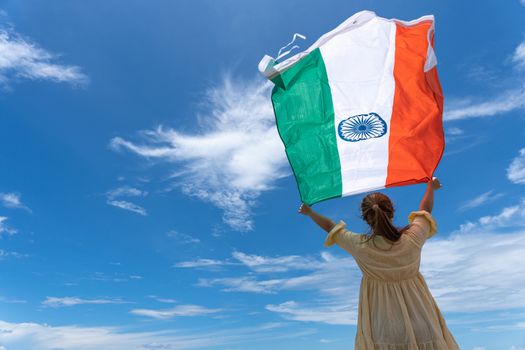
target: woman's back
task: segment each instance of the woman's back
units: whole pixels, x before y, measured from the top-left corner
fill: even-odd
[[[345,229],[345,225],[342,221],[334,227],[326,238],[325,246],[336,243],[353,256],[363,273],[360,292],[359,318],[355,349],[394,350],[422,349],[429,350],[442,350],[459,349],[448,329],[423,277],[419,272],[421,252],[424,241],[435,233],[435,224],[430,214],[424,211],[413,212],[409,218],[411,225],[394,244],[378,234],[371,239],[366,235],[356,234]]]
[[[410,213],[408,220],[410,225],[400,230],[393,224],[394,206],[388,196],[377,192],[366,195],[361,202],[361,217],[370,227],[372,235],[360,235],[346,230],[346,224],[342,221],[337,224],[331,220],[319,214],[303,203],[298,211],[309,217],[328,233],[325,245],[330,246],[336,243],[354,257],[363,274],[360,292],[355,350],[454,350],[459,349],[423,277],[419,271],[422,248],[426,240],[436,232],[436,225],[431,215],[434,199],[434,191],[441,187],[440,181],[434,177],[427,185],[427,189],[419,206],[420,210]]]

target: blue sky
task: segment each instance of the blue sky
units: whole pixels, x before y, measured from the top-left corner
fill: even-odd
[[[0,349],[353,349],[360,274],[353,260],[337,247],[323,248],[324,233],[296,212],[300,199],[275,128],[269,96],[271,86],[256,72],[259,59],[267,53],[273,56],[297,31],[307,36],[304,48],[358,10],[370,9],[383,17],[411,20],[428,13],[436,16],[436,50],[445,98],[446,151],[437,172],[445,187],[437,193],[434,213],[440,232],[424,247],[422,271],[462,350],[525,349],[525,26],[525,3],[516,0],[503,2],[455,1],[154,1],[0,1]],[[315,208],[335,220],[344,219],[356,232],[367,229],[359,219],[359,195],[319,203]],[[404,225],[409,211],[416,209],[425,187],[419,185],[385,190],[397,205],[397,225]]]

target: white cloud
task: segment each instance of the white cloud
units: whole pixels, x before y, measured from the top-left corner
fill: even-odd
[[[283,146],[277,134],[272,106],[270,100],[271,83],[258,80],[250,81],[234,80],[226,77],[220,85],[209,89],[206,95],[207,112],[198,118],[199,130],[192,133],[185,133],[174,129],[159,127],[154,130],[142,132],[142,142],[136,143],[117,137],[111,140],[110,147],[115,150],[127,150],[147,159],[157,159],[174,164],[173,186],[180,189],[186,194],[211,203],[224,211],[223,221],[236,230],[245,231],[253,229],[252,209],[260,195],[264,192],[274,188],[276,180],[289,174]]]
[[[2,27],[0,30],[0,85],[7,85],[9,81],[15,78],[22,78],[34,80],[49,80],[55,82],[67,82],[77,84],[84,84],[88,82],[87,76],[81,72],[80,67],[55,63],[58,56],[47,51],[36,44],[23,37],[11,28]]]
[[[516,205],[505,208],[495,215],[481,217],[465,229],[459,230],[446,237],[439,233],[424,245],[421,269],[441,310],[471,322],[478,323],[490,316],[492,325],[507,321],[509,312],[525,311],[525,265],[522,260],[525,246],[525,200]],[[355,324],[355,308],[358,304],[358,297],[361,273],[352,258],[339,248],[335,248],[343,256],[325,255],[320,259],[306,258],[305,263],[282,268],[283,262],[296,262],[293,257],[262,257],[245,255],[240,260],[250,271],[243,273],[236,270],[229,275],[216,278],[198,278],[197,286],[219,289],[224,292],[241,292],[279,295],[283,292],[300,291],[309,296],[304,300],[286,300],[280,303],[268,304],[267,310],[278,313],[288,319],[343,324]],[[267,273],[282,272],[281,276],[268,278]],[[485,312],[499,311],[488,316]],[[285,273],[294,270],[292,275]]]
[[[119,199],[122,197],[145,197],[149,193],[132,187],[124,186],[109,191],[106,193],[107,201],[106,203],[109,205],[136,213],[144,216],[148,215],[146,209],[136,204],[129,201]]]
[[[333,256],[324,251],[320,259],[306,258],[298,265],[296,256],[268,257],[261,257],[264,262],[264,268],[259,269],[260,266],[246,265],[259,274],[255,275],[251,272],[239,277],[199,278],[197,285],[205,287],[219,286],[224,292],[248,292],[264,294],[276,294],[281,291],[288,290],[308,290],[331,296],[339,295],[343,298],[357,297],[359,290],[359,278],[360,274],[352,257],[346,257],[342,258]],[[258,277],[267,273],[285,272],[291,270],[297,271],[308,270],[306,274],[300,274],[294,273],[293,277],[283,276],[285,277],[267,279]],[[341,285],[340,281],[347,281]],[[347,305],[348,299],[343,304]],[[354,280],[357,286],[352,284]],[[347,267],[342,270],[341,266]]]
[[[278,290],[283,289],[283,285],[286,281],[285,279],[259,280],[255,277],[251,276],[245,276],[241,277],[214,278],[210,279],[201,277],[196,285],[203,287],[222,286],[222,291],[229,292],[249,292],[263,294],[275,294]]]
[[[507,169],[507,176],[509,180],[515,183],[521,184],[525,184],[525,148],[523,148],[519,151],[519,155],[515,158]]]
[[[468,221],[460,226],[459,232],[464,233],[473,232],[477,230],[491,230],[499,228],[525,226],[525,199],[523,199],[518,204],[508,207],[503,208],[497,215],[489,215],[481,217],[475,222]]]
[[[171,304],[179,302],[175,299],[171,298],[162,298],[155,295],[150,295],[147,297],[153,299],[156,301],[162,303],[166,303]]]
[[[320,266],[320,262],[310,258],[294,255],[275,257],[267,257],[256,255],[251,255],[236,251],[234,251],[232,256],[244,265],[257,272],[285,272],[291,270],[310,270]]]
[[[446,121],[450,121],[473,118],[488,117],[497,115],[524,108],[525,106],[525,90],[521,87],[519,88],[507,90],[493,98],[480,98],[476,100],[467,99],[452,101],[450,102],[445,110],[443,119]]]
[[[223,311],[222,309],[213,309],[207,308],[197,305],[178,305],[174,307],[167,309],[134,309],[129,312],[136,315],[149,317],[157,319],[167,319],[175,317],[200,316],[216,313]]]
[[[198,259],[191,261],[185,261],[174,264],[173,267],[180,268],[207,268],[211,267],[213,268],[221,266],[228,265],[237,264],[227,261],[211,259],[201,258],[202,259]]]
[[[266,305],[267,310],[281,314],[284,318],[298,321],[315,322],[337,325],[353,325],[357,324],[357,305],[350,307],[346,305],[333,305],[310,308],[302,306],[294,301],[288,301],[277,305]]]
[[[496,193],[495,195],[493,190],[492,190],[485,192],[480,195],[465,202],[460,206],[459,210],[466,210],[475,208],[487,203],[495,200],[501,197],[503,195],[500,193]]]
[[[4,259],[5,258],[12,258],[10,257],[17,258],[24,258],[28,256],[27,254],[22,254],[17,252],[11,251],[6,251],[2,249],[0,249],[0,260]]]
[[[455,127],[450,127],[445,130],[445,131],[447,135],[454,136],[462,135],[464,132],[461,128]]]
[[[121,327],[85,327],[73,325],[59,326],[51,326],[46,324],[30,323],[15,323],[0,321],[0,343],[7,348],[30,350],[54,350],[58,349],[79,350],[98,350],[102,349],[121,350],[151,350],[155,349],[172,350],[213,348],[228,345],[251,344],[255,343],[263,344],[270,339],[291,339],[315,333],[315,330],[304,330],[294,331],[282,323],[270,323],[247,327],[236,327],[232,329],[207,330],[197,329],[170,329],[155,331],[134,331]]]
[[[25,300],[14,298],[12,298],[8,297],[0,296],[0,302],[4,303],[15,304],[24,304],[28,302]]]
[[[108,199],[114,199],[120,197],[143,197],[147,196],[148,193],[139,189],[131,187],[125,186],[108,191],[106,194]]]
[[[516,64],[517,67],[521,68],[525,67],[525,42],[521,42],[523,43],[519,44],[514,53],[512,57],[512,62]]]
[[[12,208],[23,209],[28,211],[31,212],[31,211],[27,206],[22,203],[20,198],[20,194],[14,193],[0,193],[0,204],[7,208]]]
[[[175,230],[172,230],[167,233],[167,237],[173,238],[177,241],[182,244],[197,244],[201,242],[200,239],[199,239],[187,234],[179,232]]]
[[[221,266],[234,265],[238,266],[242,265],[256,272],[263,273],[269,273],[286,272],[292,270],[309,270],[317,268],[323,263],[311,258],[294,255],[275,257],[266,257],[258,255],[252,255],[237,251],[234,251],[231,256],[238,261],[209,259],[204,258],[176,263],[173,267],[184,268],[216,268]],[[330,259],[330,254],[326,253],[322,255],[323,259]]]
[[[17,230],[8,226],[4,223],[8,218],[3,216],[0,216],[0,237],[4,234],[12,235],[17,233]]]
[[[142,207],[138,205],[128,201],[118,200],[108,200],[107,203],[108,204],[115,207],[134,212],[141,215],[145,216],[147,215],[147,211]]]
[[[472,118],[489,117],[525,108],[525,90],[523,86],[524,76],[518,75],[519,83],[515,86],[507,89],[491,98],[481,97],[473,99],[469,98],[458,99],[449,101],[445,110],[443,119],[446,121],[451,121]],[[511,60],[517,69],[525,67],[525,42],[521,42],[516,48]]]
[[[69,307],[79,305],[93,304],[97,305],[102,304],[122,304],[127,302],[120,299],[85,299],[77,297],[47,297],[41,304],[48,307]]]

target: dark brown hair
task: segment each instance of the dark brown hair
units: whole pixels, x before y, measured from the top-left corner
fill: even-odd
[[[380,235],[392,242],[397,242],[400,238],[402,234],[408,227],[408,225],[401,229],[395,227],[392,222],[394,215],[394,207],[389,197],[379,192],[375,192],[364,197],[361,204],[362,219],[368,223],[371,229],[370,236],[367,241],[371,240],[376,236]]]

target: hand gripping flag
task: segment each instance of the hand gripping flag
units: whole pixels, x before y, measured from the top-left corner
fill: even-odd
[[[441,158],[444,148],[444,137],[442,123],[443,99],[436,68],[437,62],[433,47],[434,16],[425,16],[409,22],[382,18],[369,11],[363,11],[354,15],[330,32],[322,36],[308,49],[280,62],[266,55],[259,64],[259,70],[276,85],[271,93],[278,131],[285,146],[286,153],[294,173],[303,203],[312,204],[326,199],[370,191],[382,188],[426,182],[430,180]]]

